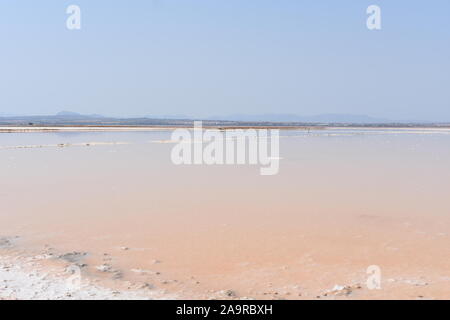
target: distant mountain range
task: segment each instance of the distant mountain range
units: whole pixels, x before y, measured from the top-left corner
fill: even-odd
[[[301,116],[293,114],[261,114],[257,115],[239,114],[224,116],[217,116],[209,118],[211,120],[241,121],[252,121],[275,122],[290,122],[313,123],[341,123],[364,124],[389,123],[396,122],[383,118],[377,118],[365,115],[349,114],[325,114],[309,116]]]
[[[202,120],[234,121],[255,122],[284,122],[315,123],[336,123],[369,124],[376,124],[393,123],[390,119],[372,117],[367,115],[347,114],[325,114],[309,116],[301,116],[293,114],[261,114],[257,115],[241,114],[235,114],[233,115],[208,117]],[[83,115],[75,112],[67,111],[60,111],[55,116],[59,118],[66,118],[70,119],[97,118],[101,119],[107,117],[97,114]],[[184,115],[170,115],[165,116],[149,116],[144,118],[155,119],[176,119],[189,120],[190,118]]]
[[[402,125],[427,124],[431,124],[434,122],[426,121],[395,121],[383,118],[372,117],[367,115],[349,114],[325,114],[309,116],[301,116],[293,114],[261,114],[257,115],[239,114],[201,118],[190,118],[186,116],[158,116],[136,117],[110,117],[97,114],[90,114],[86,115],[68,111],[61,111],[54,115],[15,116],[11,115],[0,115],[0,124],[7,125],[161,125],[166,125],[170,124],[177,125],[186,125],[190,123],[194,120],[203,120],[205,124],[218,124],[223,123],[231,125],[253,124],[251,125],[277,124],[285,126],[290,125],[375,125],[384,126],[392,124]]]

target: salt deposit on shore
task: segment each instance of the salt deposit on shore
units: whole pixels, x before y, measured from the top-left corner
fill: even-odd
[[[15,257],[0,257],[0,300],[64,300],[126,300],[171,299],[177,298],[175,296],[165,295],[157,291],[141,290],[116,290],[96,285],[90,280],[81,278],[79,283],[77,275],[71,274],[72,269],[43,268],[32,262],[27,261],[27,259]]]

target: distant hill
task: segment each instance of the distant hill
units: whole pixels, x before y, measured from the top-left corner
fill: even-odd
[[[65,117],[69,116],[67,117],[74,116],[81,116],[81,114],[75,112],[65,111],[61,111],[56,114],[56,116],[61,117]]]
[[[55,116],[55,117],[62,118],[103,118],[103,116],[98,114],[93,114],[85,115],[74,112],[68,111],[59,111]]]

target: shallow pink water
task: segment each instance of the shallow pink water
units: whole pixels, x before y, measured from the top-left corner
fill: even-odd
[[[170,132],[4,134],[0,135],[0,146],[10,146],[86,142],[127,142],[122,145],[77,146],[61,148],[51,146],[25,149],[0,149],[1,180],[0,185],[0,236],[20,236],[16,246],[28,254],[40,253],[47,244],[58,252],[87,251],[85,274],[91,277],[112,278],[95,270],[95,266],[104,263],[106,252],[111,259],[107,262],[123,273],[123,278],[114,281],[150,282],[188,298],[206,298],[217,290],[232,289],[242,296],[261,298],[313,298],[337,284],[361,283],[364,287],[353,294],[351,298],[450,298],[450,202],[447,197],[450,186],[450,132],[442,130],[327,130],[319,132],[282,131],[280,173],[274,176],[259,176],[259,166],[174,166],[170,160],[171,144],[151,143],[169,138]],[[366,267],[377,264],[382,270],[382,290],[368,290],[364,285],[367,278]],[[160,274],[143,274],[132,271],[137,269],[154,271]],[[419,286],[408,284],[419,279],[428,285]]]

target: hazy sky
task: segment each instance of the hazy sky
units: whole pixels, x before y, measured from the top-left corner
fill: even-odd
[[[204,116],[233,114],[290,113],[305,115],[328,113],[346,113],[365,114],[397,120],[450,120],[450,0],[423,1],[399,0],[392,1],[336,0],[121,0],[1,0],[0,5],[0,114],[52,114],[62,110],[118,116],[153,115],[171,115]],[[366,8],[372,4],[380,5],[382,12],[382,31],[369,31],[366,26]],[[66,7],[76,3],[81,9],[81,30],[67,30],[66,25]]]

